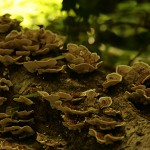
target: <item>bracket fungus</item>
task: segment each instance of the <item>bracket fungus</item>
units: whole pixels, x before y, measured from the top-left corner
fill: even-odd
[[[0,120],[1,118],[0,123],[1,124],[0,131],[0,135],[4,136],[5,137],[10,136],[10,135],[6,133],[10,133],[13,135],[11,136],[19,139],[21,139],[32,136],[36,133],[34,131],[29,125],[26,124],[32,124],[33,122],[33,120],[32,119],[28,119],[20,120],[12,119],[10,115],[8,115],[5,113],[3,113],[3,119],[1,116]]]
[[[117,92],[113,95],[109,94],[109,89],[105,91],[103,90],[115,85],[121,82],[125,85],[130,85],[130,90],[125,93],[128,99],[132,99],[136,98],[145,104],[148,104],[150,100],[149,86],[150,78],[150,69],[149,65],[142,63],[135,64],[132,66],[120,65],[116,68],[116,72],[107,75],[106,78],[102,85],[103,89],[96,84],[95,81],[100,80],[100,84],[103,79],[98,77],[98,72],[87,78],[87,81],[82,82],[76,73],[89,73],[99,69],[102,63],[98,54],[90,52],[85,46],[73,44],[71,43],[67,44],[67,50],[61,49],[64,45],[64,37],[42,28],[34,30],[26,29],[19,30],[19,23],[11,19],[9,15],[0,16],[0,33],[2,37],[0,40],[0,62],[2,66],[0,82],[0,136],[3,138],[7,138],[18,141],[24,139],[32,139],[34,144],[40,146],[45,149],[57,149],[61,148],[68,149],[69,142],[70,138],[66,138],[68,143],[62,139],[64,132],[66,137],[72,132],[68,130],[74,130],[75,136],[71,136],[76,138],[76,131],[78,131],[82,134],[90,135],[95,137],[98,143],[103,144],[111,144],[124,138],[122,130],[125,124],[120,109],[120,104],[118,105],[118,99],[113,97],[118,96]],[[34,74],[29,74],[37,72],[39,74],[64,72],[67,74],[60,75],[55,77],[48,74],[44,75],[43,78],[39,77],[35,78]],[[55,137],[57,133],[60,135],[56,138],[51,139],[54,134]],[[123,90],[127,90],[126,86],[124,89],[119,88],[118,91]],[[8,71],[3,74],[6,67]],[[75,81],[73,86],[71,85],[72,81]],[[74,71],[70,73],[69,68]],[[5,79],[6,75],[10,80]],[[18,82],[23,82],[20,86]],[[51,105],[47,107],[47,102]],[[19,76],[23,74],[23,78]],[[56,82],[52,80],[56,78]],[[49,129],[53,129],[52,133]],[[13,64],[13,67],[8,66]],[[48,118],[50,113],[51,118]],[[54,131],[59,126],[58,130]],[[66,70],[67,65],[69,69]],[[43,114],[43,108],[45,112]]]
[[[121,115],[121,111],[113,109],[113,108],[108,107],[103,109],[103,113],[109,116],[112,116]]]
[[[102,82],[104,83],[102,84],[105,89],[111,86],[113,86],[121,82],[122,80],[122,76],[120,74],[116,73],[111,73],[106,76],[106,81]]]
[[[134,101],[135,103],[139,103],[137,102],[144,104],[145,105],[150,104],[150,88],[147,88],[143,89],[135,89],[135,91],[130,93],[131,92],[126,91],[125,94],[126,98],[131,99],[131,101]]]
[[[5,56],[0,55],[0,61],[3,65],[7,67],[8,66],[14,64],[19,64],[17,61],[23,56],[18,56],[12,57],[14,56],[4,55]]]
[[[84,91],[77,95],[76,94],[76,98],[67,93],[59,92],[57,92],[50,94],[44,91],[38,91],[39,95],[41,96],[49,102],[52,108],[61,111],[61,116],[63,120],[62,124],[70,130],[76,130],[81,131],[82,129],[83,128],[88,126],[89,128],[93,127],[98,129],[100,133],[107,137],[108,135],[103,133],[103,131],[109,131],[111,134],[111,130],[115,130],[117,128],[124,126],[124,123],[122,119],[115,119],[117,118],[116,114],[117,114],[121,115],[120,111],[114,110],[114,109],[110,107],[112,103],[112,101],[111,97],[104,97],[98,98],[99,94],[94,90],[96,89],[89,89],[91,90]],[[123,139],[123,135],[122,137],[113,136],[111,137],[117,140],[115,141],[121,140]],[[105,110],[106,108],[110,108],[111,109],[107,111],[109,112],[103,113],[101,109]],[[109,143],[106,139],[106,141],[102,142],[103,143],[107,144]],[[113,142],[113,139],[112,139],[110,143],[114,143]]]
[[[56,59],[52,58],[46,60],[44,60],[46,59],[38,61],[34,60],[36,61],[32,61],[24,62],[23,64],[26,69],[30,72],[33,73],[37,71],[39,74],[45,73],[47,72],[52,73],[56,73],[62,71],[64,71],[65,67],[65,65],[59,66]]]
[[[76,123],[76,121],[71,119],[66,115],[62,115],[63,122],[61,123],[70,130],[80,130],[84,127],[85,123],[85,121],[79,121],[81,122],[77,121]]]
[[[0,106],[3,105],[4,102],[8,100],[7,99],[6,97],[0,97]]]
[[[22,111],[16,111],[12,114],[12,118],[13,118],[17,119],[15,118],[20,119],[25,119],[30,118],[31,120],[33,119],[29,117],[32,116],[34,112],[33,110],[27,111],[28,110],[24,110]]]
[[[70,94],[63,92],[57,92],[53,94],[49,95],[47,92],[43,91],[37,91],[40,96],[41,96],[48,101],[54,103],[57,101],[59,101],[61,99],[64,101],[69,101],[73,98],[72,97]]]
[[[120,74],[122,77],[126,76],[129,71],[131,70],[131,67],[126,65],[118,65],[116,68],[116,73]]]
[[[13,85],[11,81],[4,78],[1,78],[0,81],[0,92],[1,90],[4,91],[9,91],[9,89],[12,85],[13,87]]]
[[[6,66],[10,65],[14,63],[18,64],[20,64],[16,62],[20,59],[21,62],[25,62],[27,56],[44,55],[48,53],[52,50],[54,50],[58,49],[62,46],[64,42],[64,38],[50,31],[42,29],[33,30],[27,29],[25,29],[19,32],[15,30],[12,31],[8,34],[5,37],[0,43],[0,62],[4,64]],[[48,70],[48,72],[59,72],[54,69],[55,70]],[[63,67],[58,69],[59,70],[63,70],[64,65]],[[43,72],[46,70],[43,70],[39,72]]]
[[[110,116],[105,117],[101,117],[97,115],[93,115],[92,117],[88,118],[86,116],[85,121],[86,122],[89,124],[94,126],[95,127],[96,127],[101,130],[109,130],[114,129],[118,127],[120,127],[124,125],[124,122],[122,121],[117,121],[112,118],[108,117]]]
[[[30,111],[24,110],[20,111],[15,108],[9,108],[7,107],[5,111],[7,112],[0,113],[0,134],[2,137],[6,137],[14,139],[19,139],[19,140],[30,137],[34,137],[35,136],[35,132],[32,128],[31,126],[34,124],[34,120],[33,115],[34,111],[32,110],[28,110]],[[22,109],[21,106],[20,104],[20,109]],[[25,109],[25,106],[24,107]]]
[[[11,19],[10,16],[12,15],[8,14],[4,14],[3,16],[0,16],[0,33],[6,33],[14,29],[20,30],[21,29],[20,22],[15,19]]]
[[[85,46],[81,45],[79,45],[79,46],[75,44],[69,43],[67,46],[68,52],[63,54],[65,58],[68,62],[68,67],[78,73],[84,73],[91,72],[97,69],[101,66],[102,62],[103,61],[98,62],[100,58],[100,56],[99,56],[95,53],[91,53]]]
[[[102,133],[95,130],[91,128],[89,130],[89,135],[94,136],[96,139],[98,143],[102,144],[106,143],[104,144],[112,144],[116,141],[120,141],[124,139],[124,136],[114,136],[111,134],[102,134]]]
[[[36,55],[40,53],[39,51],[44,51],[42,50],[47,49],[47,53],[48,52],[52,50],[54,50],[62,46],[64,42],[64,40],[65,40],[63,36],[58,35],[48,30],[41,29],[35,30],[25,29],[23,33],[23,37],[27,37],[25,38],[32,40],[34,44],[34,47],[28,46],[30,47],[24,47],[26,50],[31,51],[29,50],[33,51],[33,55]],[[36,49],[40,47],[41,47],[40,49]]]
[[[87,90],[81,93],[80,96],[85,96],[89,98],[93,98],[99,96],[99,93],[96,92],[96,89],[89,89],[91,90]]]
[[[98,101],[99,105],[99,106],[101,109],[111,106],[112,102],[112,101],[111,97],[100,97]]]
[[[129,67],[131,66],[123,65],[118,65],[116,68],[116,72],[112,73],[107,75],[106,78],[107,80],[103,83],[103,87],[106,88],[110,86],[114,85],[122,81],[123,80],[126,84],[127,86],[128,84],[128,89],[131,89],[133,84],[137,85],[135,86],[147,84],[148,80],[149,82],[150,74],[150,66],[147,64],[143,62],[139,62],[134,64],[132,65],[134,66]]]
[[[148,64],[141,62],[137,63],[135,63],[131,68],[130,70],[124,78],[125,81],[129,84],[134,84],[139,85],[143,83],[150,74],[150,66]]]
[[[29,126],[22,126],[24,127],[16,126],[12,126],[10,127],[4,127],[4,129],[2,133],[2,134],[9,133],[10,133],[15,137],[19,139],[24,139],[34,135],[35,133],[33,129]]]
[[[0,48],[0,55],[9,55],[13,53],[15,51],[12,49],[6,49]]]
[[[39,94],[48,101],[50,102],[51,107],[61,111],[64,113],[74,114],[79,115],[83,115],[88,114],[93,112],[97,112],[97,109],[92,107],[89,107],[85,109],[84,107],[83,109],[81,105],[81,110],[79,106],[77,108],[72,104],[70,104],[74,102],[72,101],[74,101],[72,96],[71,95],[67,93],[57,92],[53,94],[50,94],[50,95],[47,93],[43,91],[38,91]],[[65,99],[64,97],[65,94]]]
[[[31,105],[35,103],[28,98],[24,96],[19,96],[19,98],[14,98],[13,100],[17,102],[23,103],[27,105]]]
[[[131,66],[121,65],[120,65],[116,67],[116,72],[114,73],[108,74],[106,77],[107,81],[104,82],[103,85],[104,88],[107,88],[109,85],[108,79],[111,78],[112,75],[117,75],[119,80],[120,77],[120,83],[123,79],[124,84],[127,88],[126,87],[127,91],[125,93],[125,97],[133,102],[137,103],[141,103],[145,105],[150,104],[150,90],[149,86],[150,78],[150,66],[147,64],[143,62],[139,62],[134,64],[130,67]]]

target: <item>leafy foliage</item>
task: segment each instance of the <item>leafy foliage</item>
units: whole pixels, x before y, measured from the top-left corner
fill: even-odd
[[[99,46],[101,50],[101,43],[105,44],[105,51],[104,55],[108,54],[108,47],[115,47],[124,50],[128,51],[129,56],[134,53],[135,57],[140,55],[149,51],[150,53],[150,31],[149,33],[150,27],[150,4],[148,0],[138,1],[140,0],[127,0],[129,1],[123,0],[122,1],[116,0],[94,0],[89,3],[85,0],[73,0],[70,4],[70,0],[63,0],[63,5],[62,10],[68,11],[68,16],[65,21],[68,31],[67,29],[68,34],[73,35],[70,39],[74,38],[74,39],[79,41],[81,33],[86,33],[91,27],[94,32],[83,36],[84,38],[82,42],[86,45],[91,44],[98,50]],[[91,40],[93,36],[94,39],[92,43],[90,43],[90,38]],[[138,51],[137,54],[134,52]],[[129,60],[133,58],[128,58]],[[116,60],[114,58],[113,62]],[[71,13],[74,12],[74,15]]]

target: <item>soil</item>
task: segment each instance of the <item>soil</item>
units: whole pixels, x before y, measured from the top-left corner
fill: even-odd
[[[12,102],[13,97],[17,97],[19,93],[21,95],[26,95],[30,94],[31,98],[34,103],[34,106],[29,106],[28,109],[34,110],[34,123],[32,127],[37,134],[41,134],[48,137],[50,141],[55,141],[53,145],[49,145],[43,142],[38,142],[34,137],[30,139],[26,139],[21,141],[14,139],[9,138],[1,137],[0,144],[1,145],[0,149],[4,149],[2,146],[2,142],[5,142],[5,145],[10,145],[14,143],[18,143],[21,145],[28,145],[22,149],[49,150],[57,149],[72,150],[96,150],[100,149],[107,150],[150,150],[150,117],[149,106],[144,106],[139,104],[135,104],[124,98],[123,93],[127,90],[122,83],[112,87],[107,91],[103,91],[102,85],[108,72],[103,68],[91,73],[85,74],[77,74],[71,71],[67,73],[47,74],[39,75],[35,73],[29,73],[24,67],[20,66],[12,66],[8,68],[9,72],[10,73],[6,74],[13,84],[13,86],[8,93],[3,93],[9,100],[0,107],[0,113],[4,112],[4,109],[9,106],[13,107],[17,107],[15,103]],[[96,91],[100,93],[100,96],[111,96],[113,100],[113,108],[122,112],[122,117],[125,123],[124,127],[120,130],[125,137],[122,141],[116,142],[112,144],[101,144],[96,141],[95,137],[88,135],[88,129],[84,127],[81,131],[75,130],[70,130],[62,125],[61,112],[55,109],[52,109],[50,105],[47,101],[42,100],[34,95],[38,90],[42,90],[49,93],[53,92],[62,91],[69,93],[75,94],[90,89],[96,89]],[[1,66],[1,73],[4,72],[5,68]]]

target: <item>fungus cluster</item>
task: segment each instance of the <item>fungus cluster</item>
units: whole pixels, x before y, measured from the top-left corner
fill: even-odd
[[[148,64],[141,62],[138,63],[136,63],[132,66],[131,67],[126,65],[119,65],[116,67],[116,71],[115,73],[111,73],[106,76],[106,80],[103,84],[104,89],[105,88],[109,88],[107,87],[112,86],[122,81],[125,82],[129,90],[135,85],[136,86],[149,84],[146,82],[149,82],[150,76],[150,66]]]
[[[53,73],[62,72],[66,71],[67,66],[71,69],[78,73],[84,73],[91,72],[99,68],[102,62],[99,56],[95,53],[91,53],[84,45],[67,44],[67,52],[60,49],[64,43],[64,37],[56,34],[50,31],[43,29],[38,29],[34,30],[28,29],[21,29],[20,24],[17,20],[11,19],[9,13],[0,17],[0,34],[1,38],[0,43],[0,62],[4,68],[6,68],[13,64],[19,65],[24,67],[28,71],[32,73],[38,72],[38,74],[47,73]],[[14,86],[9,79],[9,74],[7,79],[2,76],[0,79],[0,104],[1,108],[0,115],[0,136],[4,138],[12,138],[18,140],[23,140],[29,138],[36,138],[36,140],[43,145],[50,147],[57,147],[60,145],[66,145],[65,141],[58,139],[53,140],[43,134],[39,133],[34,130],[34,102],[30,99],[25,96],[19,94],[18,96],[13,97],[14,90]],[[90,90],[82,93],[79,97],[75,98],[69,94],[61,92],[59,92],[49,95],[51,97],[50,99],[56,100],[56,104],[50,102],[52,107],[60,111],[62,111],[63,125],[67,127],[72,130],[80,130],[82,127],[87,126],[88,118],[87,117],[93,114],[98,114],[98,110],[101,109],[99,105],[97,106],[92,102],[92,98],[93,97],[95,101],[98,94],[94,90]],[[74,121],[70,118],[70,115],[76,115],[74,116],[80,115],[84,117],[84,120],[78,123],[77,118],[74,124],[71,125],[70,121]],[[49,93],[41,91],[40,94],[44,95]],[[86,98],[86,93],[91,98]],[[47,142],[43,143],[45,138]],[[78,107],[76,104],[81,103]],[[60,96],[60,100],[56,98]],[[56,56],[61,57],[61,60]],[[90,94],[94,95],[92,97],[91,97]],[[72,59],[73,57],[73,61],[69,61]],[[106,107],[109,107],[109,103]],[[60,101],[63,99],[65,101]],[[67,106],[70,105],[71,107]]]
[[[18,107],[14,108],[10,106],[7,106],[7,107],[3,104],[4,105],[3,108],[5,108],[5,111],[0,113],[0,135],[3,137],[11,137],[20,140],[31,137],[33,137],[35,136],[35,132],[32,128],[33,123],[34,125],[34,120],[33,115],[34,111],[32,110],[23,110],[23,107],[27,106],[25,105],[30,105],[34,102],[31,103],[31,100],[28,99],[23,97],[18,97],[20,98],[14,98],[14,101],[21,102],[22,104],[22,108],[20,104],[20,107]]]
[[[26,69],[30,72],[35,72],[36,70],[40,74],[47,72],[50,73],[63,71],[66,67],[65,68],[66,64],[71,70],[73,70],[78,73],[84,73],[91,72],[97,69],[101,66],[102,62],[103,61],[98,61],[100,60],[100,56],[99,56],[95,53],[91,53],[86,47],[82,45],[78,45],[70,43],[67,46],[67,52],[63,52],[63,51],[59,49],[63,46],[64,42],[64,37],[56,34],[50,31],[46,30],[42,28],[43,29],[30,30],[32,29],[24,29],[21,31],[13,30],[5,36],[3,40],[0,43],[0,61],[4,66],[8,66],[12,64],[23,64]],[[43,58],[38,60],[33,57],[37,56],[38,55],[43,56]],[[57,56],[61,56],[64,60],[60,61],[56,60]],[[45,57],[46,53],[48,57]],[[56,55],[56,57],[53,56]]]
[[[13,85],[11,81],[4,78],[1,78],[0,81],[0,105],[2,109],[1,108],[0,115],[0,136],[3,137],[10,137],[18,139],[22,139],[30,137],[35,135],[35,131],[33,130],[31,126],[32,126],[34,122],[33,113],[35,111],[31,110],[27,110],[29,109],[25,107],[33,104],[33,102],[31,100],[23,96],[18,97],[20,98],[14,98],[12,101],[10,98],[8,95],[9,95],[11,90],[10,87],[14,88],[13,87]],[[20,105],[17,105],[18,102],[23,104]],[[15,107],[13,108],[11,105],[12,104],[17,107]]]
[[[9,91],[9,88],[14,85],[12,83],[11,81],[4,78],[1,78],[0,81],[0,91]]]
[[[89,128],[89,135],[94,136],[99,143],[111,144],[115,141],[119,141],[123,139],[125,137],[122,135],[113,135],[112,132],[113,130],[118,128],[124,126],[124,123],[122,119],[116,118],[118,113],[121,117],[121,112],[111,108],[112,101],[111,97],[99,97],[99,93],[96,92],[95,89],[91,89],[80,93],[78,96],[74,97],[70,94],[63,92],[58,92],[50,94],[44,91],[38,91],[39,95],[50,103],[50,106],[54,109],[61,111],[61,115],[63,120],[62,124],[70,130],[77,130],[81,131],[83,127],[84,128]],[[106,135],[105,131],[109,131]]]
[[[79,45],[79,46],[75,44],[69,43],[67,46],[68,52],[63,54],[65,58],[68,62],[68,67],[78,73],[84,73],[91,72],[97,69],[101,66],[102,62],[103,61],[97,62],[100,60],[100,56],[97,55],[97,53],[91,53],[85,46],[81,45]]]
[[[10,16],[10,14],[5,14],[2,16],[0,16],[0,34],[5,33],[7,33],[11,31],[12,30],[20,30],[21,29],[20,22],[15,19],[11,19]]]
[[[106,77],[106,81],[103,82],[103,85],[104,89],[110,87],[108,86],[113,86],[118,83],[121,82],[123,82],[125,85],[127,89],[127,90],[125,93],[125,97],[130,100],[136,103],[141,103],[145,105],[148,104],[150,104],[150,86],[149,88],[150,82],[150,66],[147,64],[142,62],[138,62],[140,63],[136,63],[132,65],[134,66],[120,65],[116,67],[116,72],[114,73],[108,74]]]
[[[38,61],[35,60],[33,61],[24,62],[23,65],[28,71],[32,73],[37,72],[40,74],[45,73],[56,73],[61,71],[65,71],[64,70],[66,66],[65,64],[63,65],[59,65],[59,64],[56,59],[52,58],[48,58],[50,59],[45,59]]]
[[[146,88],[146,86],[142,85],[141,86],[137,86],[135,87],[137,88],[133,87],[131,92],[127,91],[125,93],[126,98],[136,103],[141,103],[145,105],[150,104],[150,88]]]
[[[7,93],[9,91],[10,87],[14,86],[13,85],[11,81],[6,79],[7,78],[0,78],[0,93],[1,91],[0,98],[0,106],[3,105],[4,102],[8,100],[7,99],[6,97],[1,94],[6,91]]]
[[[55,58],[49,57],[51,58],[46,58],[36,61],[38,60],[24,62],[23,64],[26,69],[30,72],[32,73],[37,71],[39,74],[46,73],[54,73],[62,71],[60,72],[65,72],[64,70],[66,69],[66,65],[72,70],[78,73],[84,73],[91,72],[97,69],[101,66],[102,62],[102,61],[99,62],[100,57],[95,53],[91,53],[85,46],[81,45],[77,46],[79,45],[69,43],[67,46],[68,52],[64,53],[61,53],[62,57],[63,55],[62,59],[65,58],[67,62],[67,65],[64,60],[60,61]]]
[[[27,29],[25,29],[19,32],[15,30],[13,30],[6,36],[4,40],[0,42],[0,62],[7,66],[12,64],[15,63],[19,64],[18,60],[19,61],[20,59],[20,63],[26,61],[27,61],[27,56],[44,55],[62,46],[63,42],[64,42],[64,38],[58,35],[46,30],[42,29],[33,30]]]
[[[124,132],[122,132],[125,124],[123,116],[121,111],[117,109],[115,98],[109,92],[109,87],[114,87],[118,84],[117,89],[122,92],[126,99],[136,102],[142,103],[145,105],[150,104],[150,66],[144,62],[137,63],[132,66],[122,65],[117,66],[115,72],[106,75],[106,79],[102,84],[103,89],[101,89],[96,85],[90,87],[88,91],[85,86],[79,87],[82,89],[77,89],[77,93],[73,89],[70,93],[65,91],[69,87],[71,89],[68,85],[63,89],[57,85],[54,86],[55,83],[61,82],[60,85],[62,85],[64,80],[70,81],[72,79],[71,75],[75,72],[79,74],[91,72],[95,70],[98,70],[102,63],[99,56],[95,53],[91,53],[85,46],[73,44],[71,43],[67,44],[67,50],[64,46],[64,38],[50,31],[43,29],[32,30],[30,29],[24,29],[20,30],[19,22],[15,20],[10,19],[10,15],[6,14],[0,18],[0,36],[2,36],[0,43],[0,61],[2,68],[0,76],[0,137],[13,139],[17,140],[32,139],[48,149],[52,147],[58,149],[61,147],[65,147],[68,143],[60,137],[55,138],[48,135],[50,133],[41,133],[36,130],[35,125],[35,116],[38,114],[37,109],[41,103],[25,95],[21,95],[25,92],[18,92],[15,88],[16,84],[12,85],[14,80],[10,72],[6,79],[3,70],[4,68],[9,70],[11,64],[17,64],[13,66],[17,71],[19,64],[21,68],[25,68],[23,73],[29,72],[32,73],[38,72],[38,74],[49,73],[57,73],[64,72],[67,74],[61,76],[58,82],[52,83],[53,77],[45,82],[40,77],[38,80],[42,86],[38,92],[39,88],[35,88],[36,92],[35,94],[39,100],[43,99],[47,101],[42,101],[42,107],[49,102],[50,107],[46,107],[46,113],[48,112],[53,113],[52,109],[57,110],[63,121],[61,123],[63,127],[62,130],[69,133],[69,130],[75,130],[75,132],[79,132],[84,131],[85,134],[92,136],[101,144],[111,144],[116,141],[120,141],[124,139]],[[34,82],[32,86],[37,86],[37,83],[33,80],[26,80],[23,82]],[[26,94],[32,95],[31,90],[27,90]],[[76,78],[77,87],[81,84]],[[30,78],[34,77],[33,74],[28,74]],[[120,94],[116,92],[115,95],[116,97]],[[26,87],[31,86],[27,83]],[[51,89],[50,93],[46,92]],[[73,70],[70,74],[69,70]],[[55,87],[50,88],[51,85]],[[77,79],[80,76],[76,76]],[[13,145],[16,147],[19,145]],[[99,93],[95,91],[100,91]]]

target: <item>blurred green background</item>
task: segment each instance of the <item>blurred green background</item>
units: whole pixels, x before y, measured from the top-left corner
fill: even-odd
[[[149,0],[106,0],[95,0],[91,1],[83,0],[2,0],[0,7],[0,14],[10,13],[12,16],[12,18],[16,18],[22,21],[21,25],[24,27],[33,28],[38,28],[38,25],[44,25],[44,27],[52,31],[62,35],[66,36],[66,43],[71,42],[84,45],[88,47],[92,52],[97,52],[101,57],[105,64],[109,66],[114,66],[118,64],[132,64],[133,62],[142,61],[146,62],[150,65],[150,4]]]

